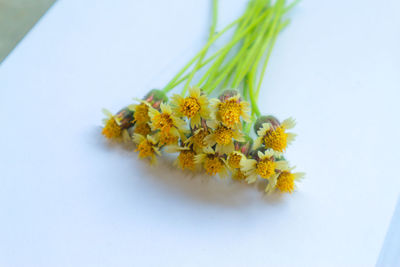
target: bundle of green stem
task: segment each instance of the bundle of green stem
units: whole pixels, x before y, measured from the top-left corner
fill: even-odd
[[[196,171],[204,171],[208,174],[224,177],[230,172],[232,179],[249,183],[261,182],[266,183],[266,192],[293,192],[295,188],[295,181],[302,178],[303,173],[295,173],[284,155],[286,148],[295,139],[295,134],[288,132],[296,123],[290,118],[281,122],[272,115],[262,115],[257,102],[270,56],[278,35],[290,22],[284,17],[297,2],[286,5],[285,0],[277,0],[273,3],[268,0],[250,0],[243,15],[220,31],[216,33],[217,17],[217,0],[213,0],[213,13],[208,42],[171,80],[162,90],[153,89],[141,100],[136,104],[132,104],[115,114],[105,111],[107,115],[102,133],[109,139],[135,143],[140,158],[149,158],[152,163],[163,152],[177,155],[174,164],[183,170]],[[208,55],[209,48],[216,45],[222,36],[233,29],[231,39],[212,54]],[[181,94],[174,94],[169,102],[167,94],[178,88],[182,88]],[[253,125],[254,131],[254,141],[250,132]],[[210,97],[218,91],[216,99]]]

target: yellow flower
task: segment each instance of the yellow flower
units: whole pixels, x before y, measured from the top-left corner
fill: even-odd
[[[144,122],[146,123],[138,123],[135,125],[134,132],[135,133],[145,136],[146,136],[151,133],[151,129],[148,123]]]
[[[139,151],[139,158],[150,158],[151,163],[155,163],[156,161],[156,155],[160,156],[161,154],[158,147],[158,140],[157,140],[153,137],[149,135],[148,134],[145,138],[143,135],[138,134],[134,134],[133,136],[133,140],[137,145],[137,149],[134,151]]]
[[[241,153],[237,151],[234,151],[229,154],[227,159],[228,165],[231,169],[239,169],[240,167],[240,162],[243,160],[241,159],[246,157]]]
[[[248,176],[246,180],[249,183],[253,183],[257,180],[258,176],[264,179],[269,179],[275,175],[279,171],[288,170],[288,163],[284,160],[276,161],[275,158],[278,158],[282,155],[278,152],[274,152],[271,148],[263,153],[259,150],[256,159],[242,159],[240,164],[241,166],[241,171],[245,173]]]
[[[180,137],[180,135],[176,128],[172,128],[168,131],[162,131],[157,133],[156,135],[159,141],[159,145],[161,146],[164,145],[168,145],[177,144]],[[181,136],[184,137],[184,135]]]
[[[220,178],[226,177],[228,173],[227,171],[226,162],[224,158],[222,157],[211,148],[207,146],[204,150],[204,153],[199,154],[195,156],[195,162],[202,165],[208,175],[214,175],[219,174]]]
[[[291,193],[294,191],[295,187],[295,181],[302,179],[304,177],[304,173],[293,173],[289,171],[283,171],[279,176],[277,179],[276,186],[276,188],[280,190],[282,192],[287,192]]]
[[[186,122],[181,119],[172,113],[171,107],[167,104],[161,103],[160,107],[161,109],[161,113],[157,110],[153,108],[152,107],[149,111],[149,115],[151,119],[151,126],[153,130],[159,130],[163,132],[168,132],[173,128],[175,128],[181,133],[187,132],[186,128],[185,130]]]
[[[121,116],[117,116],[122,113],[120,112],[115,116],[109,111],[105,109],[103,109],[103,113],[108,117],[104,119],[103,120],[104,126],[102,130],[102,133],[106,138],[111,139],[118,141],[120,141],[129,142],[131,139],[126,128],[122,128],[130,125],[129,123],[129,125],[125,123],[127,121],[123,118],[122,117],[124,123],[122,124],[119,123]]]
[[[200,89],[195,87],[189,88],[189,96],[185,98],[177,94],[172,97],[171,103],[173,107],[174,112],[180,117],[186,116],[190,120],[190,124],[192,128],[201,125],[201,118],[208,119],[209,117],[209,107],[208,109],[209,102],[206,95],[202,95]]]
[[[146,101],[140,100],[141,103],[136,105],[131,105],[129,108],[134,111],[134,113],[133,118],[134,116],[133,122],[140,123],[145,123],[150,121],[149,113],[150,105]]]
[[[241,128],[241,123],[240,118],[242,117],[244,121],[250,121],[250,117],[248,113],[250,110],[249,103],[240,99],[240,95],[237,95],[230,97],[223,101],[222,102],[218,99],[211,99],[210,101],[212,105],[213,114],[213,118],[221,122],[229,128]]]
[[[106,138],[111,139],[119,138],[121,136],[122,130],[115,120],[114,117],[110,117],[112,118],[107,119],[105,123],[105,125],[102,131],[102,133]]]
[[[185,142],[185,145],[189,146],[193,146],[193,150],[197,153],[200,153],[204,150],[202,149],[208,146],[208,145],[205,139],[210,133],[210,132],[208,129],[204,128],[199,128],[193,132],[193,135],[188,138]]]
[[[285,131],[292,128],[295,126],[295,122],[291,117],[282,122],[279,126],[275,126],[268,122],[267,123],[263,123],[261,128],[257,132],[258,137],[255,141],[254,146],[256,148],[260,147],[263,144],[267,149],[270,148],[276,151],[280,152],[284,152],[288,144],[289,144],[294,140],[296,135],[292,133],[288,133]]]
[[[246,174],[239,169],[234,169],[232,172],[232,179],[238,181],[245,181],[247,177]]]
[[[187,169],[193,171],[197,169],[198,165],[195,161],[195,157],[196,153],[190,148],[189,147],[173,145],[168,145],[170,146],[166,146],[165,151],[169,153],[175,153],[179,152],[178,158],[174,161],[174,165],[178,167],[183,170]]]
[[[210,146],[216,145],[216,152],[222,154],[228,154],[234,151],[234,141],[238,141],[240,142],[244,141],[243,134],[237,129],[228,128],[228,127],[224,125],[214,121],[209,121],[209,126],[215,130],[205,138],[206,143]]]

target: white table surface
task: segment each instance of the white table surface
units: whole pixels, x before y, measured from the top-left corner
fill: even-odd
[[[101,107],[116,111],[134,97],[140,97],[153,87],[162,87],[168,80],[205,42],[210,15],[210,1],[157,0],[151,1],[60,0],[42,19],[0,67],[0,110],[2,117],[0,138],[0,266],[374,266],[377,260],[393,213],[400,189],[399,169],[400,59],[400,2],[395,0],[380,2],[370,0],[304,1],[290,14],[294,21],[280,36],[272,55],[260,98],[263,112],[274,114],[280,118],[296,116],[298,140],[288,149],[288,158],[308,175],[296,193],[278,198],[266,198],[255,188],[200,176],[192,178],[162,162],[156,169],[136,159],[137,154],[106,143],[100,133]],[[246,1],[221,0],[219,29],[240,14]]]

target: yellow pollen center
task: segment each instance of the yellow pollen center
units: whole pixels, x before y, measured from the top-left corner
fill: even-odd
[[[231,155],[229,157],[228,162],[229,166],[236,169],[236,168],[240,168],[240,163],[242,156],[239,154],[235,153],[231,153]]]
[[[153,122],[156,129],[160,129],[162,131],[169,131],[169,129],[173,127],[173,121],[170,115],[171,114],[162,113],[155,116],[154,117]]]
[[[275,172],[275,168],[276,166],[275,162],[267,159],[264,159],[257,163],[257,168],[256,170],[257,174],[261,176],[262,178],[267,179],[271,177]]]
[[[285,131],[282,127],[278,127],[274,130],[270,131],[264,136],[263,140],[266,148],[271,148],[276,151],[282,152],[286,149],[287,145],[287,133],[285,133]]]
[[[169,132],[161,132],[160,137],[160,143],[162,144],[166,144],[168,145],[172,144],[176,144],[178,140],[178,137],[173,135]]]
[[[282,192],[287,192],[292,193],[294,189],[294,176],[292,173],[285,171],[281,173],[277,180],[276,187]]]
[[[146,139],[144,139],[144,140],[140,142],[135,151],[139,151],[139,157],[142,158],[149,157],[153,156],[154,152],[153,144],[151,142]]]
[[[208,155],[204,163],[204,168],[209,175],[214,175],[221,171],[223,164],[222,160],[217,157],[218,156],[212,155]]]
[[[136,124],[135,128],[134,133],[137,133],[141,135],[146,136],[149,134],[150,134],[151,130],[150,126],[146,123],[140,123]]]
[[[219,104],[219,114],[223,123],[228,127],[232,127],[236,124],[240,122],[240,118],[242,107],[241,109],[241,104],[236,101],[238,100],[229,100],[227,101]]]
[[[227,145],[231,143],[232,142],[233,132],[232,130],[224,126],[221,126],[217,128],[214,133],[216,138],[216,142],[219,144],[223,145]]]
[[[244,173],[239,169],[233,174],[232,178],[235,180],[236,180],[240,181],[245,179],[246,177]]]
[[[114,118],[110,118],[106,123],[105,127],[103,128],[102,133],[105,137],[110,139],[112,138],[116,138],[121,136],[121,129],[119,125],[116,122]]]
[[[200,106],[196,98],[192,97],[188,97],[184,99],[180,106],[180,112],[187,117],[190,118],[194,117],[199,111],[200,110]]]
[[[207,145],[205,141],[204,142],[204,138],[209,134],[204,130],[202,130],[197,133],[198,134],[193,135],[193,140],[194,144],[195,144],[200,147],[205,147]]]
[[[187,150],[183,150],[185,151],[181,151],[178,157],[179,165],[182,168],[180,169],[185,169],[194,170],[195,166],[194,157],[195,159],[195,154],[193,151]]]
[[[148,109],[149,109],[147,105],[143,103],[140,104],[135,107],[134,120],[135,121],[139,123],[149,122],[150,118],[148,114]]]

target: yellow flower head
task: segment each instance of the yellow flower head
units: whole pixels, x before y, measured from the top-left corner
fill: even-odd
[[[189,88],[189,96],[185,98],[179,95],[174,95],[171,102],[174,111],[178,116],[182,117],[186,117],[190,120],[190,124],[192,128],[201,125],[201,118],[208,119],[209,117],[208,98],[204,95],[202,95],[200,89],[195,87]]]
[[[178,161],[178,165],[182,170],[187,169],[194,171],[195,169],[195,152],[191,150],[182,150],[179,155],[177,159]]]
[[[228,154],[234,151],[234,141],[238,141],[240,142],[244,141],[243,135],[238,129],[230,128],[220,123],[214,121],[210,121],[209,126],[215,130],[204,139],[210,147],[216,145],[216,152],[223,154]]]
[[[236,169],[232,171],[232,179],[238,181],[242,181],[246,180],[247,177],[246,174],[239,169]]]
[[[104,127],[102,131],[102,133],[106,138],[111,139],[119,138],[121,136],[122,130],[115,120],[114,117],[110,117],[106,122]]]
[[[248,113],[250,109],[249,108],[249,103],[241,100],[239,95],[236,95],[223,100],[222,102],[218,99],[211,99],[213,110],[214,110],[213,117],[217,120],[223,123],[226,127],[231,128],[240,128],[241,124],[240,125],[240,120],[241,116],[245,121],[251,121]]]
[[[212,149],[208,147],[204,149],[204,153],[199,154],[195,156],[195,162],[199,164],[202,164],[207,174],[212,175],[214,175],[219,174],[221,178],[227,175],[227,171],[225,159],[222,157]]]
[[[148,134],[146,138],[142,135],[138,134],[134,134],[133,139],[133,141],[137,144],[137,148],[138,149],[134,150],[139,152],[139,158],[150,158],[151,162],[154,163],[156,162],[156,155],[161,155],[161,154],[158,148],[158,141],[154,138]]]
[[[165,151],[169,153],[179,153],[178,158],[174,161],[174,165],[178,167],[183,170],[187,169],[192,171],[196,170],[198,166],[195,160],[196,153],[190,148],[186,146],[170,145],[169,145],[165,147]]]
[[[133,117],[134,117],[133,121],[137,123],[144,123],[149,122],[150,119],[149,114],[149,110],[150,106],[149,105],[146,101],[141,101],[141,103],[136,105],[133,105],[132,109],[134,110],[134,114]]]
[[[276,165],[273,159],[269,158],[267,158],[262,160],[261,160],[257,163],[256,168],[256,173],[261,177],[265,179],[267,179],[271,177],[275,172]]]
[[[178,131],[174,128],[173,128],[169,130],[171,131],[165,132],[167,131],[162,131],[158,133],[157,134],[157,135],[159,139],[159,144],[162,145],[168,145],[177,144],[179,139],[179,135]]]
[[[289,171],[285,171],[281,172],[277,179],[276,184],[276,188],[278,189],[282,192],[287,192],[291,193],[295,190],[296,186],[295,185],[295,181],[302,179],[304,177],[304,173],[293,173]]]
[[[193,146],[194,151],[198,152],[196,153],[201,153],[203,149],[204,148],[208,146],[208,145],[205,139],[210,133],[210,132],[208,129],[204,128],[199,128],[193,132],[193,135],[188,138],[185,142],[185,145],[189,146]]]
[[[135,125],[134,132],[135,133],[145,136],[146,136],[151,133],[151,129],[148,123],[144,122],[146,123],[138,123]]]
[[[291,173],[287,171],[283,171],[279,176],[277,180],[276,187],[278,189],[282,192],[287,192],[292,193],[294,189],[295,186],[294,181],[294,175]]]
[[[233,169],[239,169],[240,167],[240,163],[242,159],[245,156],[242,153],[235,151],[228,155],[227,162],[228,162],[228,166]]]
[[[108,117],[104,119],[103,118],[103,122],[104,126],[102,130],[102,133],[106,138],[111,139],[119,139],[122,135],[122,131],[123,131],[122,127],[118,124],[116,117],[109,111],[105,109],[102,110],[102,112]]]
[[[272,149],[279,152],[284,152],[288,144],[292,142],[295,138],[295,134],[291,133],[287,133],[286,130],[294,127],[295,123],[293,119],[290,118],[282,122],[283,123],[279,125],[274,125],[268,122],[267,123],[263,123],[261,127],[257,132],[258,137],[255,142],[254,146],[257,148],[263,144],[267,149],[271,148]]]
[[[151,125],[153,130],[159,130],[163,132],[169,132],[171,128],[176,128],[178,131],[183,132],[181,133],[186,132],[185,126],[185,122],[178,117],[172,113],[171,107],[168,104],[160,103],[161,113],[157,110],[152,108],[149,111],[149,115],[151,119]]]
[[[277,161],[274,159],[281,157],[281,155],[279,152],[275,152],[271,149],[265,151],[265,153],[258,151],[256,159],[249,159],[243,158],[240,163],[241,167],[241,171],[242,171],[249,177],[246,179],[248,183],[252,183],[256,181],[258,176],[264,179],[269,179],[275,175],[278,171],[287,170],[288,168],[288,163],[284,160]]]

